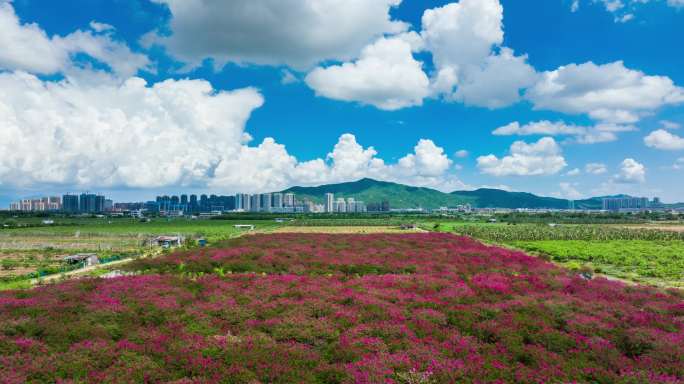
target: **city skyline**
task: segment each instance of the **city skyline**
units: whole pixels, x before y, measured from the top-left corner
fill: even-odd
[[[36,199],[23,199],[10,203],[9,211],[53,212],[74,213],[136,212],[135,216],[141,216],[145,213],[161,214],[167,216],[178,216],[210,213],[213,215],[227,212],[314,213],[358,213],[390,211],[390,201],[397,196],[385,195],[376,201],[366,202],[358,199],[359,193],[352,192],[342,193],[336,196],[334,192],[326,192],[318,198],[304,192],[304,196],[288,191],[257,193],[253,194],[239,193],[234,195],[198,194],[179,194],[157,195],[154,200],[142,201],[115,202],[102,195],[87,193],[43,197]],[[557,199],[536,204],[536,209],[547,210],[562,210],[594,212],[599,211],[659,211],[682,212],[682,203],[669,206],[658,197],[653,198],[623,195],[610,196],[594,197],[588,200],[563,200]],[[431,208],[422,207],[421,205],[410,207],[405,206],[394,210],[403,211],[417,209],[424,212],[452,210],[461,211],[475,208],[530,209],[529,198],[542,199],[546,198],[523,193],[516,197],[508,196],[509,201],[497,206],[492,206],[488,202],[483,206],[473,205],[463,200],[464,196],[457,200]],[[383,185],[410,188],[410,187],[366,179],[356,182],[357,186]],[[516,207],[510,205],[522,196],[528,200],[520,201]],[[343,184],[325,186],[325,188],[339,189]],[[558,207],[560,201],[566,201],[566,206]]]
[[[366,177],[447,191],[492,187],[569,199],[618,194],[657,197],[668,203],[684,200],[684,53],[675,48],[684,32],[684,5],[674,0],[550,0],[533,4],[511,0],[387,0],[327,2],[315,13],[311,1],[288,2],[204,1],[194,13],[176,0],[118,2],[114,0],[49,2],[0,0],[0,25],[5,49],[0,54],[0,154],[0,207],[23,197],[72,190],[99,191],[122,202],[175,191],[188,194],[209,191],[221,194],[264,191],[351,181]]]

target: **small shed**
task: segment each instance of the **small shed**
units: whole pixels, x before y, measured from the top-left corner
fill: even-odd
[[[80,253],[82,254],[77,254],[64,257],[63,261],[64,260],[67,264],[72,265],[76,264],[83,263],[84,267],[91,266],[99,264],[99,260],[96,254],[92,253]]]
[[[251,224],[238,224],[234,225],[234,228],[239,229],[246,229],[252,231],[250,230],[254,230],[255,226]]]
[[[401,224],[400,229],[403,230],[413,230],[417,229],[417,228],[416,224],[410,223],[406,224],[405,222],[405,224]]]
[[[179,236],[159,236],[154,239],[153,238],[153,243],[164,248],[168,248],[172,247],[181,246],[183,242],[183,238]]]

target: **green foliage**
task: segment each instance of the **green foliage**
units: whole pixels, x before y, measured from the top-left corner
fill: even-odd
[[[608,270],[621,277],[634,277],[657,278],[672,281],[684,281],[684,243],[680,241],[615,240],[609,241],[564,241],[548,240],[546,241],[514,242],[510,244],[529,252],[549,255],[553,261],[559,262],[578,270],[587,263],[593,265],[595,270]]]
[[[684,233],[679,233],[672,231],[667,231],[644,229],[632,229],[625,227],[598,225],[564,225],[552,226],[544,224],[521,224],[517,225],[501,224],[446,223],[441,224],[439,231],[452,232],[473,237],[487,241],[502,243],[509,243],[519,241],[568,240],[606,241],[611,240],[646,240],[655,241],[684,240]]]

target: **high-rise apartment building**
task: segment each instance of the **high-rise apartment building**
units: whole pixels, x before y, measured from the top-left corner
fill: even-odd
[[[269,193],[265,193],[260,195],[260,211],[270,211],[272,206],[272,195]]]
[[[284,206],[287,207],[294,207],[295,203],[295,198],[294,193],[286,193],[284,196]]]
[[[250,202],[250,207],[249,211],[254,212],[259,212],[261,207],[261,202],[260,195],[258,194],[254,194],[249,197]]]
[[[325,196],[325,212],[331,213],[334,212],[334,194],[332,193],[326,193]]]
[[[336,201],[334,211],[338,213],[346,213],[347,211],[347,205],[344,198],[338,198]]]
[[[276,210],[282,210],[283,206],[283,194],[281,193],[273,193],[272,196],[272,207]]]
[[[626,197],[622,198],[603,198],[603,210],[611,211],[628,210],[643,210],[649,208],[649,202],[648,198],[642,197],[637,198],[635,197]]]
[[[79,198],[77,195],[73,195],[67,194],[68,195],[63,195],[62,200],[62,207],[63,211],[70,213],[73,213],[78,212],[79,208]]]

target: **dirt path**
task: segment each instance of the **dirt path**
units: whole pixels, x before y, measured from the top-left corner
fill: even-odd
[[[87,274],[96,270],[101,269],[110,268],[111,266],[122,265],[130,262],[136,259],[138,259],[134,257],[128,258],[114,261],[104,264],[95,265],[62,273],[49,275],[39,278],[31,280],[31,285],[35,285],[41,283],[51,282],[65,278],[69,278],[74,276],[83,275]],[[148,256],[141,256],[144,257],[150,257]]]

